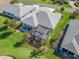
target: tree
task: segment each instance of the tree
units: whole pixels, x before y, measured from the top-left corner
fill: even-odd
[[[29,59],[32,59],[34,56],[36,58],[42,55],[42,51],[38,50],[36,50],[34,49],[30,54]]]
[[[11,4],[18,3],[18,0],[12,0],[11,3]]]
[[[24,41],[29,41],[32,37],[29,33],[25,32],[24,37]]]
[[[78,17],[79,13],[79,10],[76,10],[75,13],[74,11],[70,17],[71,19],[75,19],[77,15]]]
[[[64,7],[61,7],[60,11],[63,12],[64,11]]]
[[[77,7],[79,7],[79,0],[78,0],[73,4]]]
[[[15,29],[19,27],[22,23],[19,21],[18,21],[11,19],[5,19],[4,24],[5,24]]]
[[[22,40],[18,41],[14,44],[14,46],[15,48],[20,47],[21,47],[21,44],[22,46],[25,42]]]

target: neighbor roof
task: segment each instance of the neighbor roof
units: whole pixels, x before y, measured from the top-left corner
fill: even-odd
[[[17,4],[12,4],[7,7],[3,9],[3,10],[12,14],[15,16],[20,17],[20,18],[27,14],[35,8],[35,7],[27,5]]]
[[[61,46],[62,47],[78,55],[79,55],[79,21],[77,20],[72,20],[70,23],[70,24],[64,38]]]

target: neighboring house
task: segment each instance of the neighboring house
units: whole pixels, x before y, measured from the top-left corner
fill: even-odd
[[[65,56],[66,59],[79,59],[79,21],[77,20],[72,20],[70,23],[64,36],[62,39],[62,42],[58,41],[63,44],[59,45],[61,46],[57,48],[59,50],[57,51],[61,51],[59,53],[64,56]]]
[[[34,11],[36,7],[28,5],[18,4],[12,4],[7,7],[3,9],[3,14],[7,16],[12,17],[12,18],[17,20],[21,20],[21,18],[28,14],[28,13],[33,11],[33,9]]]

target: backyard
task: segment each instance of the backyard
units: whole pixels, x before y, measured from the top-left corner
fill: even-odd
[[[30,54],[35,48],[32,46],[26,43],[23,44],[19,47],[15,48],[14,45],[15,43],[22,40],[24,36],[24,33],[22,32],[16,32],[15,29],[12,28],[8,26],[8,29],[6,26],[6,29],[1,30],[1,27],[5,25],[2,23],[6,20],[4,19],[8,19],[6,17],[2,16],[0,16],[0,21],[1,19],[0,24],[0,56],[7,55],[9,55],[15,57],[17,59],[28,59],[28,57]],[[44,52],[43,51],[41,56],[40,54],[40,56],[35,58],[34,56],[32,59],[61,59],[53,54],[54,50],[55,49],[50,49],[49,47],[48,51]],[[8,35],[1,35],[6,33],[9,32],[13,32]]]

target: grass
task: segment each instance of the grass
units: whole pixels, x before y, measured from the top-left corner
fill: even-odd
[[[58,6],[62,6],[68,8],[73,8],[68,4],[54,4],[52,5]]]
[[[68,12],[63,12],[63,17],[59,22],[53,32],[51,36],[50,41],[54,41],[58,40],[59,37],[62,31],[62,30],[67,23],[69,23],[70,19],[69,20],[69,16],[72,14]],[[59,12],[58,10],[57,12]],[[56,11],[55,10],[55,12],[56,12]]]
[[[13,56],[17,59],[28,59],[28,57],[30,54],[35,48],[30,45],[26,43],[22,45],[20,46],[22,47],[14,48],[14,44],[18,41],[21,41],[23,39],[24,33],[22,32],[15,32],[15,29],[14,29],[10,27],[7,27],[9,28],[4,31],[0,31],[0,35],[1,34],[8,31],[10,31],[14,32],[5,38],[3,39],[0,38],[0,56],[5,55],[9,55]],[[61,59],[53,54],[54,50],[55,49],[49,49],[47,52],[43,52],[43,53],[40,57],[36,58],[31,58],[34,59]],[[0,21],[1,19],[0,23],[0,26],[5,25],[3,23],[6,18],[7,17],[0,16]]]
[[[43,3],[48,4],[52,4],[52,1],[50,0],[33,0],[34,2]]]
[[[79,15],[75,17],[77,18],[78,19],[79,19]]]
[[[8,31],[13,31],[13,33],[7,37],[8,38],[2,39],[0,37],[0,55],[10,55],[16,57],[16,59],[27,59],[28,56],[33,49],[33,47],[29,46],[31,45],[26,44],[23,46],[18,48],[14,48],[13,45],[18,41],[22,40],[23,38],[24,33],[22,32],[18,32],[18,33],[14,31],[16,30],[10,27],[8,27],[8,29],[4,31],[0,31],[0,34]],[[0,26],[4,24],[3,23],[6,18],[1,16],[0,17],[1,22],[0,20]]]
[[[68,8],[73,8],[68,4],[61,4],[55,3],[57,4],[53,4],[51,0],[32,0],[35,2],[47,4],[58,6],[62,6]]]

